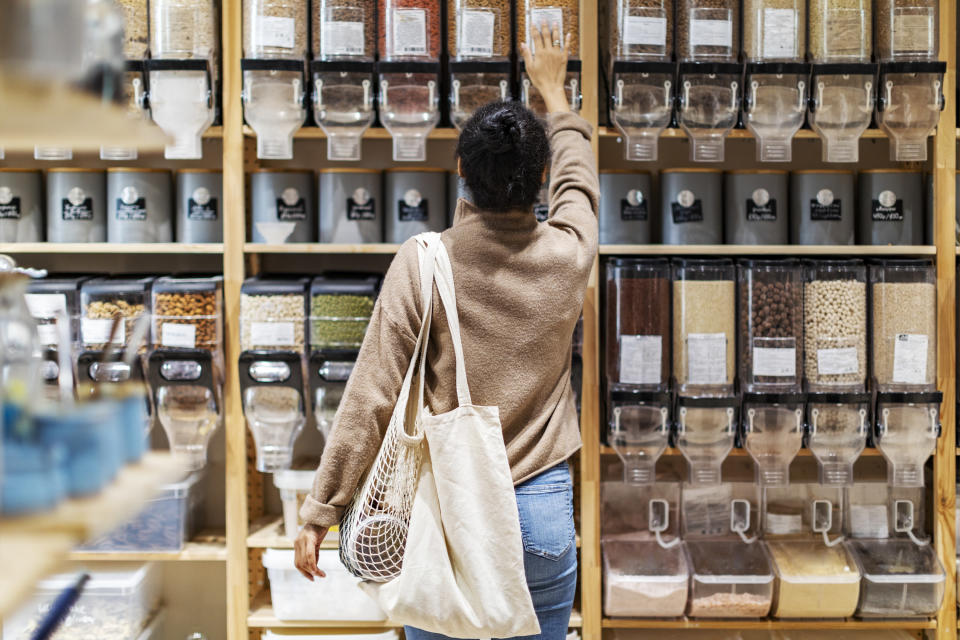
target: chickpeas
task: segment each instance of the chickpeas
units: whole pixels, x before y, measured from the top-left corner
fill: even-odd
[[[816,280],[805,284],[804,291],[805,355],[805,373],[811,390],[826,390],[838,387],[861,387],[866,381],[866,283],[856,280]]]

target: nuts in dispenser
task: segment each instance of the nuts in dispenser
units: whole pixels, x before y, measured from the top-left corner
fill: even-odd
[[[218,284],[214,279],[204,284],[203,290],[191,286],[192,282],[179,284],[176,280],[163,278],[155,286],[153,300],[153,339],[155,347],[188,348],[216,348],[219,344],[219,323],[220,301]]]

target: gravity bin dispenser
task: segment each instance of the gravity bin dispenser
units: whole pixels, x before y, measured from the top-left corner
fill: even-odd
[[[149,112],[147,108],[146,61],[127,59],[122,78],[121,93],[122,104],[127,110],[126,116],[132,120],[147,120]],[[100,146],[100,159],[115,161],[129,161],[138,159],[138,151],[136,147]]]
[[[245,120],[255,132],[257,137],[257,157],[261,159],[293,159],[293,135],[304,123],[306,116],[306,85],[304,61],[287,59],[254,59],[246,58],[240,61],[243,74],[243,89],[242,96]]]
[[[744,446],[755,462],[758,484],[765,487],[789,485],[789,467],[801,448],[804,435],[804,411],[805,397],[801,394],[785,394],[757,393],[744,395],[743,412]]]
[[[822,158],[824,162],[837,163],[854,163],[859,161],[859,139],[870,124],[875,104],[876,64],[838,63],[834,64],[814,64],[812,68],[809,114],[810,125],[821,139],[823,146]]]
[[[941,428],[939,417],[939,408],[943,400],[942,393],[938,391],[925,392],[880,392],[877,396],[876,431],[875,436],[877,445],[887,462],[889,484],[895,487],[919,487],[924,485],[924,466],[926,461],[935,451]]]
[[[450,94],[450,119],[459,130],[479,107],[492,101],[506,101],[511,99],[510,80],[511,31],[513,26],[510,12],[500,10],[496,4],[475,0],[449,0],[448,7]]]
[[[676,417],[676,443],[687,462],[689,470],[689,482],[698,485],[715,485],[721,483],[721,471],[723,463],[733,448],[737,433],[737,410],[739,403],[738,397],[708,397],[698,398],[679,396],[677,400]]]
[[[570,109],[577,113],[580,109],[582,98],[580,73],[582,68],[579,40],[580,25],[578,11],[571,9],[571,4],[561,6],[553,0],[518,0],[516,4],[517,26],[517,41],[526,43],[534,54],[536,49],[533,34],[540,32],[544,26],[550,31],[556,25],[561,38],[565,39],[569,59],[564,84],[565,93],[569,99]],[[524,61],[519,57],[520,101],[540,117],[545,117],[547,113],[542,97],[526,73]]]
[[[854,464],[865,448],[870,427],[869,412],[871,397],[868,393],[809,393],[807,399],[807,421],[808,427],[807,446],[818,462],[820,485],[852,487],[854,479]]]
[[[350,349],[328,349],[313,351],[309,361],[309,381],[316,425],[325,438],[328,438],[333,427],[335,417],[348,381],[354,369],[359,351]]]
[[[182,349],[160,348],[154,350],[149,357],[148,373],[158,419],[167,436],[171,451],[184,460],[191,470],[197,470],[205,466],[209,441],[223,419],[222,388],[212,352],[206,349]]]
[[[271,472],[291,467],[294,444],[306,421],[306,408],[304,396],[303,359],[299,352],[256,350],[243,352],[240,357],[240,382],[245,416],[256,446],[256,467],[259,472]]]

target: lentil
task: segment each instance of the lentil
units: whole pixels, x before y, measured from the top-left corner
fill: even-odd
[[[390,60],[396,58],[414,57],[439,59],[441,46],[440,0],[380,0],[379,5],[378,38],[380,55],[382,59]],[[388,24],[392,30],[388,39],[387,35]]]
[[[528,31],[527,21],[529,15],[532,29],[539,28],[545,21],[550,28],[555,20],[559,22],[561,37],[568,37],[567,48],[569,56],[574,59],[579,58],[580,52],[579,0],[518,0],[516,17],[518,41],[525,41],[529,43],[532,39]],[[558,20],[558,13],[563,17]]]
[[[669,338],[670,332],[669,297],[670,285],[668,279],[655,277],[637,278],[625,276],[617,280],[609,279],[607,289],[607,333],[606,364],[608,380],[612,383],[618,382],[627,383],[632,382],[621,369],[620,354],[623,337],[660,337],[660,355],[659,378],[654,384],[665,384],[669,377]],[[630,372],[634,374],[644,372]]]
[[[709,596],[692,599],[688,615],[692,617],[723,618],[754,618],[766,616],[769,611],[772,601],[770,596],[748,593],[717,592]]]
[[[739,2],[735,0],[678,0],[676,21],[677,29],[677,58],[682,61],[725,61],[736,62],[738,53],[739,33]]]
[[[874,375],[879,385],[904,384],[934,384],[936,380],[936,289],[934,284],[922,282],[910,283],[897,283],[879,282],[872,285],[873,313],[873,357]],[[904,367],[901,358],[897,357],[897,343],[905,342],[911,338],[925,340],[925,366],[919,377],[907,371],[899,371]],[[918,347],[924,349],[922,343]]]
[[[299,294],[286,294],[266,295],[242,294],[240,307],[241,321],[241,350],[268,349],[280,347],[288,347],[292,350],[304,350],[304,331],[305,321],[304,298]],[[278,339],[269,335],[269,328],[263,325],[286,325],[292,325],[290,341],[284,335]]]
[[[310,341],[311,347],[360,347],[374,307],[374,299],[368,296],[354,295],[312,295],[311,302],[310,318],[311,324]]]
[[[505,58],[509,56],[511,47],[511,9],[509,0],[448,0],[448,22],[447,27],[448,49],[452,59],[486,58]]]
[[[806,3],[802,0],[744,0],[743,14],[743,42],[744,52],[748,60],[758,61],[771,60],[803,60],[806,52]]]
[[[862,385],[865,380],[866,332],[866,286],[864,282],[853,280],[815,280],[804,285],[804,326],[805,374],[810,387],[839,385],[854,386]]]
[[[732,385],[735,373],[735,301],[734,282],[727,280],[704,281],[692,280],[676,280],[673,284],[673,372],[678,384],[682,386],[689,384],[711,384]],[[698,354],[693,368],[711,370],[697,371],[691,377],[690,364],[690,338],[694,335],[698,337],[706,335],[713,339],[721,336],[725,342],[725,368],[718,374],[713,370],[719,359],[714,360],[715,353]],[[705,346],[704,351],[713,350]]]
[[[748,387],[755,385],[775,385],[794,384],[799,381],[802,369],[802,291],[799,283],[787,281],[764,281],[755,277],[740,282],[740,300],[741,382]],[[763,374],[766,369],[754,366],[754,350],[763,348],[781,350],[794,349],[793,375],[776,375]]]
[[[205,292],[165,292],[155,294],[153,302],[154,308],[154,337],[155,347],[165,346],[170,347],[215,347],[219,344],[218,336],[219,318],[217,314],[217,297],[215,291]],[[195,327],[195,337],[192,346],[173,337],[168,325],[186,325]]]
[[[327,59],[331,57],[352,56],[374,59],[376,51],[376,5],[374,0],[335,0],[324,2],[315,0],[312,4],[312,40],[313,58],[318,59]],[[330,37],[334,32],[336,37]]]
[[[307,26],[308,22],[307,7],[307,0],[243,0],[243,48],[245,57],[257,58],[304,59],[307,54]]]
[[[869,62],[872,51],[872,19],[871,0],[810,0],[809,11],[809,50],[813,62]]]
[[[126,59],[141,59],[146,57],[148,42],[148,15],[147,0],[116,0],[124,17],[124,33],[123,53]]]
[[[939,49],[939,3],[935,0],[876,0],[877,55],[882,61],[899,60],[921,60],[936,59]]]
[[[609,28],[611,53],[614,57],[621,59],[644,59],[669,61],[673,51],[673,36],[674,22],[673,2],[669,0],[621,0],[610,2]]]

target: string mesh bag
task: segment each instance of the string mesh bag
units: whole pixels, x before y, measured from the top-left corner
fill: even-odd
[[[432,308],[434,263],[439,243],[439,234],[421,234],[425,236],[436,236],[429,249],[425,249],[425,241],[418,238],[421,270],[421,292],[424,307],[420,333],[395,407],[377,455],[367,476],[346,508],[340,524],[339,545],[341,562],[351,574],[362,579],[377,582],[388,582],[400,574],[423,455],[424,439],[420,418],[424,411],[423,379]]]

